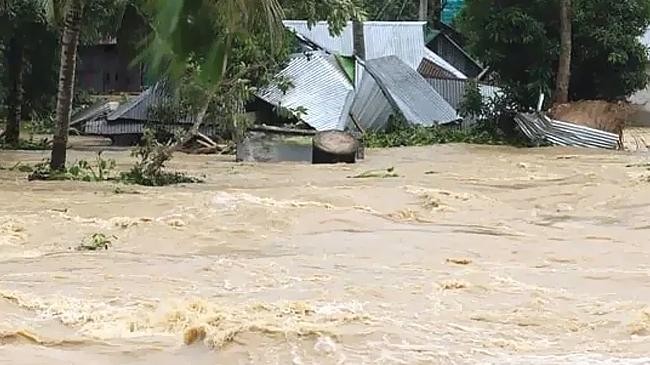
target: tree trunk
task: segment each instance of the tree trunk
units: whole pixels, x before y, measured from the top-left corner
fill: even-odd
[[[419,0],[420,5],[419,6],[419,20],[422,21],[429,21],[429,16],[428,18],[429,12],[429,1],[431,0]]]
[[[556,82],[556,87],[554,100],[555,104],[567,103],[569,100],[569,94],[570,74],[572,51],[572,33],[571,10],[571,0],[561,0],[560,5],[561,37],[561,42],[558,71]]]
[[[355,163],[359,146],[357,141],[350,133],[339,131],[325,131],[317,133],[313,139],[312,162],[314,164]]]
[[[65,168],[69,127],[74,91],[76,62],[83,8],[83,0],[71,0],[70,5],[65,17],[64,31],[62,36],[61,61],[59,75],[59,79],[56,114],[56,128],[53,140],[53,147],[50,166],[53,170],[61,170]]]
[[[10,88],[7,100],[8,113],[7,114],[7,127],[5,133],[5,142],[9,145],[17,145],[19,141],[20,125],[22,118],[23,88],[23,80],[24,68],[23,64],[24,48],[20,40],[15,35],[9,42],[7,53],[8,68],[10,81]]]

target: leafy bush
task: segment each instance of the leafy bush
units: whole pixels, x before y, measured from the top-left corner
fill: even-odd
[[[52,170],[48,159],[33,166],[18,164],[12,168],[31,173],[27,179],[31,180],[62,180],[92,182],[115,181],[127,184],[134,184],[148,186],[161,186],[184,183],[199,183],[203,180],[188,176],[182,173],[165,171],[165,164],[172,158],[174,147],[170,144],[162,144],[155,139],[154,132],[147,130],[144,135],[140,146],[133,150],[132,155],[140,160],[126,173],[116,174],[116,162],[111,159],[104,159],[100,151],[97,156],[96,160],[93,164],[85,160],[81,160],[63,170]]]
[[[459,114],[464,118],[481,118],[485,114],[486,110],[486,106],[484,102],[483,97],[480,91],[478,83],[474,80],[468,82],[467,87],[464,94],[460,104],[459,110]]]
[[[100,152],[97,157],[94,165],[85,160],[78,161],[70,167],[63,170],[51,170],[49,161],[46,160],[34,166],[31,173],[28,178],[30,180],[67,180],[74,181],[95,182],[115,180],[116,176],[114,172],[116,167],[116,161],[103,159]]]
[[[120,180],[122,182],[148,186],[161,186],[184,183],[198,183],[203,181],[178,172],[168,172],[164,170],[166,164],[173,156],[173,147],[171,143],[163,144],[157,141],[153,131],[147,129],[144,134],[140,145],[133,150],[132,156],[140,159],[129,172],[121,173]]]
[[[421,146],[438,144],[457,143],[488,144],[504,144],[505,142],[492,134],[482,125],[467,129],[462,129],[455,127],[439,127],[441,126],[428,127],[420,125],[411,125],[401,117],[392,117],[388,124],[386,131],[369,133],[364,137],[365,146],[371,148],[384,148],[408,146]]]
[[[112,245],[112,241],[118,238],[114,236],[109,237],[102,233],[94,233],[82,241],[75,249],[77,251],[91,251],[108,250]]]

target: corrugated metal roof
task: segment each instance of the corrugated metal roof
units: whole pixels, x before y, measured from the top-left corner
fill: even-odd
[[[286,28],[293,30],[324,49],[332,53],[344,56],[351,56],[354,54],[353,49],[353,31],[352,22],[348,22],[347,26],[343,30],[339,36],[332,36],[329,30],[329,26],[327,22],[318,22],[310,28],[307,21],[303,20],[286,20],[282,22]]]
[[[159,130],[164,130],[170,133],[174,133],[188,130],[187,125],[181,124],[177,124],[169,125],[157,123],[150,123],[141,121],[127,120],[110,121],[104,120],[97,120],[93,121],[90,121],[85,124],[83,130],[84,134],[90,135],[109,136],[131,134],[143,134],[146,128],[151,128]],[[200,128],[201,133],[212,136],[218,134],[217,128],[213,125],[202,125]]]
[[[115,111],[119,107],[119,103],[105,100],[101,100],[97,102],[73,115],[71,118],[70,127],[74,127],[85,122],[99,119],[104,118],[111,113]]]
[[[453,74],[456,78],[465,79],[468,77],[452,65],[434,52],[425,47],[424,46],[424,51],[423,58],[439,66]]]
[[[424,55],[425,46],[424,41],[424,27],[427,22],[364,22],[364,40],[366,61],[393,55],[401,60],[416,71],[420,64]]]
[[[417,71],[425,78],[442,78],[455,79],[454,74],[429,60],[425,58],[420,65]]]
[[[428,78],[427,81],[454,109],[458,110],[463,100],[468,84],[471,80],[464,79],[432,78]],[[485,84],[479,84],[479,88],[484,100],[494,97],[500,90],[500,88]]]
[[[364,22],[364,33],[365,59],[368,60],[395,55],[416,71],[420,66],[424,58],[450,73],[453,77],[466,78],[464,74],[425,46],[424,31],[425,22],[413,21],[385,21],[381,22]],[[332,53],[344,56],[354,55],[353,28],[352,22],[348,22],[340,36],[331,36],[327,22],[318,22],[310,29],[306,20],[287,20],[283,22],[286,27],[295,31],[322,48]],[[359,86],[362,79],[363,69],[357,68],[356,80],[355,85]]]
[[[146,122],[159,122],[158,120],[154,120],[150,115],[150,110],[151,108],[159,105],[167,99],[167,101],[169,97],[162,83],[158,83],[118,107],[114,112],[108,115],[107,120],[111,122],[119,120],[126,120]],[[177,121],[179,124],[193,124],[195,120],[193,116],[187,116]]]
[[[285,108],[290,110],[302,107],[306,109],[306,114],[301,116],[301,119],[315,129],[320,131],[325,130],[342,129],[339,123],[340,117],[344,109],[348,95],[353,88],[346,75],[340,68],[334,56],[321,52],[316,52],[307,54],[296,55],[289,62],[288,66],[278,74],[289,79],[293,85],[285,94],[277,86],[271,86],[260,90],[257,94],[260,98],[273,105]]]
[[[140,94],[136,97],[121,105],[112,113],[106,118],[110,121],[114,121],[120,119],[125,119],[141,121],[151,121],[149,114],[149,108],[156,105],[162,101],[164,97],[163,87],[159,84],[154,85],[156,86],[151,87]]]
[[[591,148],[616,149],[619,147],[619,135],[584,126],[576,124],[553,120],[542,114],[534,114],[520,113],[514,119],[524,134],[535,143],[542,142],[548,142],[555,145]]]
[[[356,90],[356,94],[351,107],[350,113],[354,120],[358,122],[365,131],[379,131],[385,129],[390,116],[394,113],[393,107],[373,77],[367,76],[362,81],[360,85]]]
[[[414,70],[394,55],[367,61],[365,65],[367,73],[357,94],[352,109],[353,117],[367,130],[380,130],[384,128],[391,113],[387,113],[386,103],[390,103],[394,110],[399,110],[409,123],[430,126],[449,123],[460,119],[455,110]]]
[[[338,124],[337,129],[340,130],[345,130],[348,125],[349,116],[355,96],[355,91],[353,90],[348,93],[348,94],[342,111],[340,115]]]
[[[395,56],[401,60],[411,68],[417,70],[422,61],[425,52],[424,33],[424,27],[427,22],[364,22],[364,34],[365,60],[371,60],[389,56]],[[357,82],[363,79],[364,70],[362,68],[357,71]]]

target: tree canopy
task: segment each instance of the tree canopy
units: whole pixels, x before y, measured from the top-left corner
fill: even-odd
[[[559,0],[468,0],[459,20],[461,32],[467,37],[472,53],[495,72],[496,81],[512,89],[513,93],[521,103],[532,105],[540,91],[550,94],[555,79],[560,45],[559,22]],[[650,23],[650,2],[646,0],[573,0],[573,55],[571,71],[570,96],[571,100],[590,99],[618,100],[645,86],[648,80],[645,71],[648,53],[639,40]]]

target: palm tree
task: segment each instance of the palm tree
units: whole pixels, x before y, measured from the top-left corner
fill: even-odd
[[[59,83],[57,95],[56,120],[56,126],[54,135],[50,166],[54,170],[61,170],[65,168],[69,127],[74,92],[76,61],[81,28],[81,24],[85,0],[70,0],[64,1],[50,0],[50,6],[53,15],[64,13],[63,33],[61,40],[61,60],[59,74]]]
[[[196,134],[206,115],[215,93],[226,73],[235,38],[251,34],[263,24],[267,25],[269,31],[276,35],[278,40],[281,36],[283,11],[278,0],[154,0],[150,10],[154,14],[153,35],[143,55],[149,62],[149,71],[164,78],[172,85],[188,75],[188,69],[192,68],[197,82],[203,86],[204,92],[200,102],[194,125],[190,131],[192,135]]]

